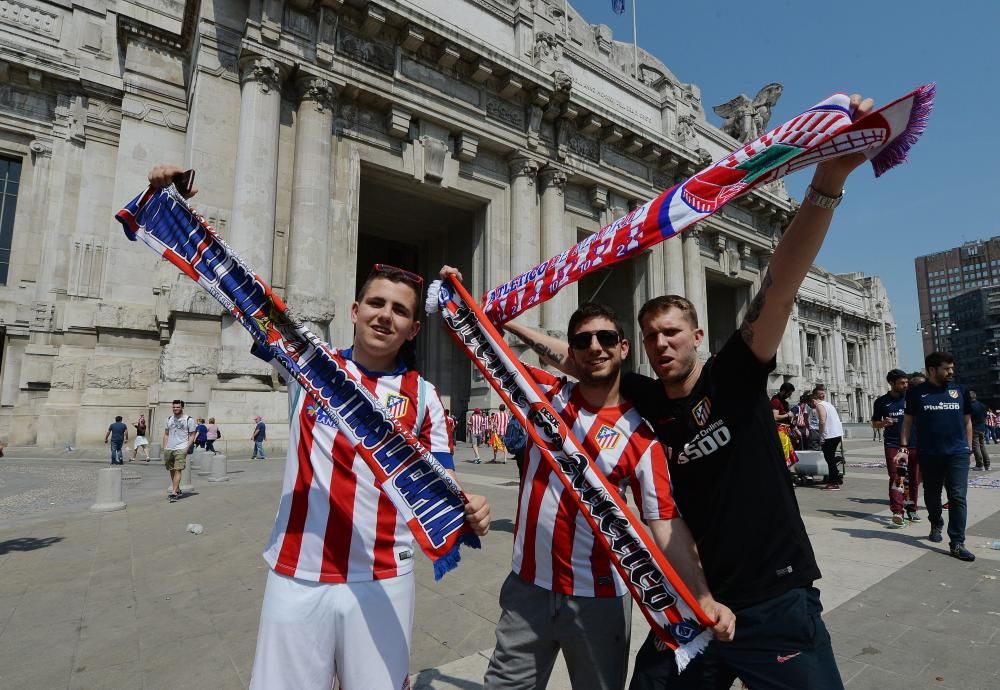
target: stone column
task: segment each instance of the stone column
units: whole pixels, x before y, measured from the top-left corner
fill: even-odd
[[[567,180],[566,174],[561,170],[549,168],[539,174],[541,189],[541,259],[547,259],[556,255],[576,243],[566,228],[565,217],[564,187]],[[578,305],[577,283],[573,283],[563,287],[555,296],[541,305],[541,324],[543,329],[560,334],[565,334],[569,318]]]
[[[674,237],[665,241],[660,245],[663,249],[665,272],[665,294],[685,295],[685,274],[684,255],[682,243],[682,237]]]
[[[511,277],[534,267],[541,261],[540,246],[538,204],[536,181],[538,170],[538,161],[517,153],[509,159],[511,180],[510,185],[510,251]],[[520,320],[530,327],[538,328],[540,320],[540,310],[536,308],[526,312]]]
[[[330,81],[310,76],[299,80],[297,84],[300,100],[297,110],[291,203],[291,223],[288,249],[287,300],[292,311],[323,339],[328,339],[327,327],[334,314],[329,266],[331,247],[330,214],[331,192],[331,155],[334,89]]]
[[[707,356],[709,349],[709,339],[705,276],[701,258],[699,236],[701,232],[700,228],[695,227],[683,232],[684,296],[693,303],[698,315],[699,325],[705,332],[704,340],[698,352],[703,356]]]
[[[268,58],[251,55],[240,60],[241,104],[234,179],[232,222],[228,241],[265,281],[270,281],[272,271],[279,130],[281,69],[278,63]],[[250,340],[232,317],[224,316],[222,327],[222,354],[219,374],[227,378],[245,376],[270,377],[270,367],[249,354]]]

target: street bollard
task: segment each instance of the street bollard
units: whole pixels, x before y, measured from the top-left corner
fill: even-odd
[[[179,486],[180,492],[189,492],[193,490],[192,477],[192,462],[187,462],[184,469],[182,471],[181,481]]]
[[[211,475],[208,480],[210,482],[218,482],[227,481],[230,479],[227,474],[227,460],[225,454],[216,454],[211,459],[211,466],[212,468]]]
[[[195,449],[194,454],[198,459],[198,465],[194,468],[197,472],[198,476],[210,476],[212,473],[212,469],[213,455],[209,454],[201,449]]]
[[[123,500],[122,468],[118,467],[102,469],[98,471],[96,502],[90,507],[90,511],[101,512],[111,512],[125,509],[126,505]]]
[[[200,470],[204,468],[209,464],[206,461],[205,452],[200,448],[195,448],[189,457],[191,461],[190,464],[193,470]]]

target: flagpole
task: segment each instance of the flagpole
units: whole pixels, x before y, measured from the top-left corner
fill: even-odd
[[[636,4],[636,0],[632,0],[633,31],[634,75],[638,81],[640,77],[638,70],[638,59],[637,36]]]

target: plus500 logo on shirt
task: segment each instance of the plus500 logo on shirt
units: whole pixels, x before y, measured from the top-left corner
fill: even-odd
[[[726,446],[732,439],[731,433],[722,420],[717,420],[714,424],[699,431],[695,438],[688,442],[676,458],[677,464],[683,464],[709,456],[720,448]]]
[[[926,404],[921,408],[925,411],[934,411],[957,410],[961,410],[961,404],[956,402],[957,403],[939,402],[941,403]]]

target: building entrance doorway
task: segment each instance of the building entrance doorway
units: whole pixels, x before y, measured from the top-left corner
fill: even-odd
[[[730,282],[720,278],[706,276],[706,288],[707,316],[698,315],[700,319],[704,319],[707,327],[710,353],[714,354],[719,352],[739,325],[739,320],[743,316],[749,296],[749,284],[742,282]]]
[[[384,263],[417,273],[426,279],[419,309],[422,328],[415,341],[415,356],[417,368],[425,378],[436,386],[445,407],[452,409],[453,414],[464,409],[469,398],[472,366],[443,330],[437,317],[430,318],[422,311],[427,284],[436,278],[440,265],[447,264],[461,268],[467,283],[471,285],[476,269],[473,265],[473,253],[485,210],[483,202],[455,191],[422,185],[380,170],[362,168],[359,198],[357,259],[355,270],[355,292],[369,275],[374,263]]]

